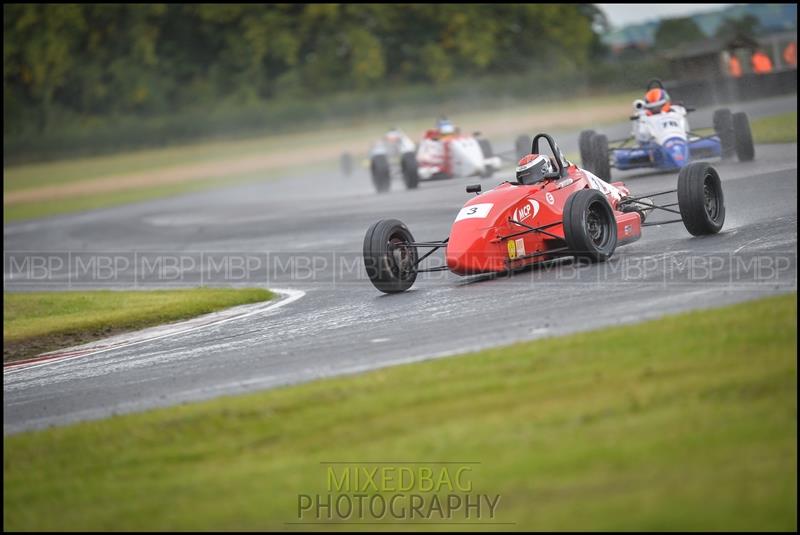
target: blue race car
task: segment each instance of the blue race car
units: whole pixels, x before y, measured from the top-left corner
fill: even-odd
[[[611,167],[622,170],[641,168],[651,168],[667,171],[681,169],[692,161],[711,158],[731,158],[735,153],[740,162],[754,159],[754,147],[748,118],[744,112],[733,113],[728,109],[717,109],[713,117],[714,134],[708,135],[697,135],[690,130],[686,115],[694,109],[677,104],[672,104],[660,81],[654,80],[649,83],[645,99],[634,101],[635,114],[630,117],[632,124],[632,133],[630,137],[620,140],[608,141],[607,137],[592,130],[581,131],[579,139],[579,146],[583,167],[604,180],[611,181]]]

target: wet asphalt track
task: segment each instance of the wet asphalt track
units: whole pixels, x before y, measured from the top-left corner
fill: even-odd
[[[479,178],[422,183],[418,191],[404,191],[396,182],[390,195],[375,195],[365,170],[345,180],[335,172],[297,174],[278,181],[256,183],[82,214],[4,226],[4,287],[11,290],[138,286],[151,288],[229,283],[293,289],[295,301],[236,319],[142,343],[67,360],[4,371],[4,433],[8,433],[217,396],[238,393],[530,339],[636,321],[693,308],[707,308],[797,289],[797,147],[792,144],[758,146],[754,163],[722,162],[717,165],[723,180],[728,215],[722,234],[693,239],[680,224],[647,228],[641,241],[622,247],[608,264],[581,268],[568,261],[503,277],[460,278],[446,272],[421,275],[412,290],[402,295],[382,296],[364,277],[360,254],[365,229],[377,219],[394,216],[406,222],[418,241],[445,238],[453,218],[467,197],[463,187]],[[19,251],[63,259],[74,269],[49,272],[47,281],[26,281],[8,262]],[[675,188],[677,174],[617,173],[637,194]],[[87,269],[78,274],[73,260],[95,255],[112,253],[122,268],[112,279],[98,280]],[[795,96],[735,106],[755,117],[797,108]],[[577,132],[554,132],[565,153],[575,151]],[[710,110],[702,110],[691,118],[694,128],[710,123]],[[158,257],[176,260],[177,269],[154,269]],[[627,131],[627,124],[597,129],[621,138]],[[506,139],[492,140],[496,148],[511,147],[513,134]],[[507,176],[503,172],[483,183],[486,189]]]

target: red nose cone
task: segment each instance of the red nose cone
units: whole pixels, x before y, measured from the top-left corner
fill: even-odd
[[[455,222],[448,243],[446,253],[447,267],[456,274],[464,275],[503,271],[505,267],[505,252],[500,243],[493,243],[489,241],[494,237],[495,231],[493,227],[487,227],[485,220],[477,219],[468,219]]]

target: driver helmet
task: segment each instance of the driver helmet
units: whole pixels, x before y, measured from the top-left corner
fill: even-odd
[[[449,120],[445,118],[440,118],[437,122],[437,128],[440,134],[447,135],[455,133],[455,128],[453,124]]]
[[[655,88],[647,91],[645,98],[645,102],[644,106],[647,111],[651,113],[658,113],[662,111],[668,111],[671,103],[671,100],[668,93],[662,88]]]
[[[546,175],[551,174],[554,170],[550,158],[545,155],[539,154],[528,154],[519,160],[516,172],[517,183],[529,185],[539,182],[544,179]]]

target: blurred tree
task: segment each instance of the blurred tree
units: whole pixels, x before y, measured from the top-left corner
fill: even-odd
[[[4,4],[4,74],[5,132],[15,132],[33,125],[44,131],[56,123],[82,124],[99,119],[132,115],[155,116],[174,115],[187,110],[244,109],[279,97],[306,98],[340,91],[364,91],[406,84],[428,83],[441,84],[457,79],[511,73],[545,72],[549,77],[576,72],[602,53],[598,34],[608,27],[602,11],[589,4],[92,4]]]
[[[759,18],[751,14],[747,14],[739,18],[726,18],[718,27],[715,33],[715,37],[728,41],[736,39],[742,39],[750,41],[754,41],[760,30],[760,23]]]
[[[589,52],[591,59],[596,60],[606,58],[609,53],[609,47],[603,43],[601,36],[611,32],[611,25],[604,11],[594,4],[578,4],[579,10],[582,15],[590,20],[593,33]]]
[[[654,40],[654,44],[659,51],[669,50],[685,43],[691,43],[705,38],[706,36],[694,20],[688,17],[665,19],[661,21],[655,33]]]

